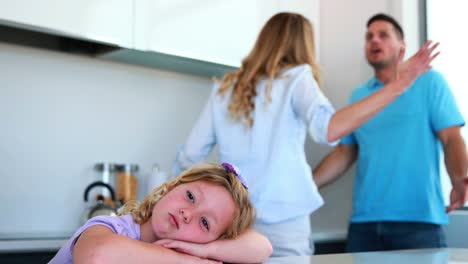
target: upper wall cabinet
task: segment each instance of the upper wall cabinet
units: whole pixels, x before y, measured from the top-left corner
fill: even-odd
[[[0,38],[14,38],[14,43],[34,45],[64,51],[62,45],[52,46],[56,41],[44,41],[39,44],[35,41],[23,41],[27,38],[36,38],[28,31],[43,32],[48,37],[64,36],[88,41],[95,43],[124,47],[120,49],[105,47],[94,54],[94,49],[84,51],[110,60],[206,76],[219,76],[240,66],[242,59],[246,57],[253,46],[260,29],[271,16],[282,11],[289,11],[301,13],[313,22],[318,37],[319,0],[202,0],[42,0],[38,1],[24,0],[0,0],[0,25],[26,29],[27,33],[24,38],[8,31],[9,35],[1,34],[4,27],[0,27]],[[63,39],[58,37],[59,43]]]
[[[139,50],[152,51],[220,64],[238,67],[253,46],[256,38],[261,28],[268,19],[274,14],[281,11],[292,11],[301,13],[311,20],[318,29],[319,0],[238,0],[234,1],[226,0],[207,0],[203,1],[191,0],[135,0],[135,48]]]
[[[0,12],[0,21],[1,23],[33,30],[90,40],[94,40],[99,42],[113,44],[124,47],[133,47],[133,14],[134,0],[42,0],[38,1],[24,0],[16,0],[12,1],[0,0],[1,5]]]

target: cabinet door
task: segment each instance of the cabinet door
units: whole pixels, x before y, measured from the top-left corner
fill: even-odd
[[[134,0],[42,0],[38,1],[22,0],[0,0],[1,5],[0,12],[0,23],[23,27],[29,29],[50,33],[85,39],[93,40],[125,47],[132,47],[133,39],[132,31],[133,29],[133,12]]]
[[[318,0],[238,0],[234,1],[228,0],[208,0],[204,1],[190,0],[136,0],[135,11],[135,49],[153,51],[205,61],[238,67],[243,59],[251,49],[262,26],[272,15],[280,11],[293,11],[305,14],[309,18],[313,17],[315,21],[318,13]]]

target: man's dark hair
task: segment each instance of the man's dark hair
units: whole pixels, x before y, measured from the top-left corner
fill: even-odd
[[[400,25],[394,18],[388,15],[381,13],[380,13],[373,16],[369,19],[367,23],[367,27],[368,27],[373,23],[377,21],[383,21],[388,22],[392,24],[397,34],[400,39],[404,39],[404,33],[401,26]]]

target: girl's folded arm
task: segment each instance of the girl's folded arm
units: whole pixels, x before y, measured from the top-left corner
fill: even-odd
[[[207,244],[208,248],[208,258],[231,263],[260,263],[265,261],[269,258],[273,251],[271,243],[266,237],[252,229],[249,229],[244,232],[234,239],[222,239],[211,242]]]
[[[143,263],[210,263],[210,261],[202,259],[170,250],[155,244],[135,240],[125,236],[113,233],[110,229],[104,226],[92,226],[83,232],[77,241],[73,249],[73,259],[75,264],[86,263],[96,264],[99,263],[112,263],[116,264],[123,263],[132,263],[136,262]]]

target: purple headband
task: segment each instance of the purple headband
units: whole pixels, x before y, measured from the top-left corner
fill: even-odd
[[[229,163],[225,162],[224,161],[221,165],[225,168],[226,171],[232,173],[237,176],[240,181],[245,188],[248,189],[248,185],[246,180],[241,176],[240,171],[237,167]]]

